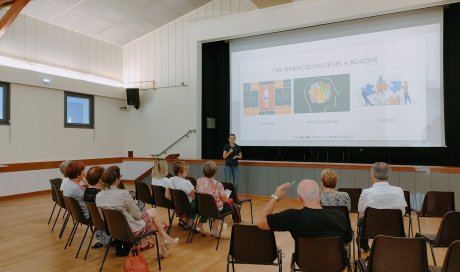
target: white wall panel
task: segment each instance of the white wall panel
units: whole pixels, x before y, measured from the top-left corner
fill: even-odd
[[[161,60],[162,66],[162,84],[158,87],[164,87],[168,86],[169,80],[169,36],[168,29],[167,25],[161,28],[161,38],[162,46],[161,44],[162,50]]]
[[[15,20],[4,36],[0,40],[0,55],[11,57],[21,60],[63,68],[87,74],[91,74],[121,81],[123,80],[122,47],[88,37],[83,35],[22,14],[20,14]],[[82,40],[89,39],[94,40],[95,46],[89,46],[87,50],[82,50]],[[81,55],[84,54],[88,55],[90,51],[93,58]]]
[[[172,86],[176,85],[175,81],[176,77],[175,70],[176,72],[176,61],[175,63],[176,57],[176,31],[175,22],[173,22],[169,24],[168,25],[167,29],[168,33],[168,51],[169,49],[168,56],[168,86]]]

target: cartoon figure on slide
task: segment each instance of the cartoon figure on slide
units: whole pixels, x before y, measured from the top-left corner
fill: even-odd
[[[401,89],[403,89],[404,99],[404,104],[408,104],[407,103],[408,100],[410,104],[412,104],[409,94],[408,90],[408,86],[407,81],[405,81],[405,85],[401,86]]]
[[[269,106],[270,95],[269,91],[265,85],[263,95],[264,102],[264,106],[266,110]]]
[[[333,108],[337,107],[337,96],[341,94],[336,90],[334,83],[330,79],[326,78],[317,78],[307,83],[304,90],[304,95],[307,105],[306,112],[326,112]]]
[[[365,102],[365,106],[369,106],[368,105],[372,106],[372,104],[369,99],[368,96],[370,95],[366,90],[364,87],[361,88],[362,92],[362,96]]]

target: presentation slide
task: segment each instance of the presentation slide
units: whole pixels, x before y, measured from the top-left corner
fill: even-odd
[[[299,43],[246,50],[231,50],[231,131],[237,134],[239,145],[252,146],[444,146],[443,106],[441,68],[441,35],[442,23],[429,24]]]

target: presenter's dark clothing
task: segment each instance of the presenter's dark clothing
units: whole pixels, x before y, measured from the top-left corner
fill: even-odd
[[[233,151],[225,160],[225,166],[238,166],[238,161],[237,159],[233,159],[233,157],[238,155],[241,151],[240,146],[236,145],[233,147]],[[224,151],[227,152],[232,148],[229,143],[224,146]]]
[[[86,188],[84,192],[83,199],[84,202],[90,202],[95,203],[96,195],[102,190],[95,188]]]
[[[351,227],[345,217],[345,215],[338,211],[322,209],[312,209],[305,207],[299,210],[295,209],[289,209],[279,213],[268,215],[267,221],[271,231],[289,231],[295,240],[300,237],[327,237],[340,236],[345,244],[352,241],[352,232]]]

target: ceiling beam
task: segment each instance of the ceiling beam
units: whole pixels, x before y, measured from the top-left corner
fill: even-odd
[[[12,0],[8,1],[4,0],[0,0],[0,7],[8,6],[9,5],[10,6],[8,10],[0,20],[0,39],[5,33],[8,28],[13,22],[21,11],[28,3],[31,0]]]

